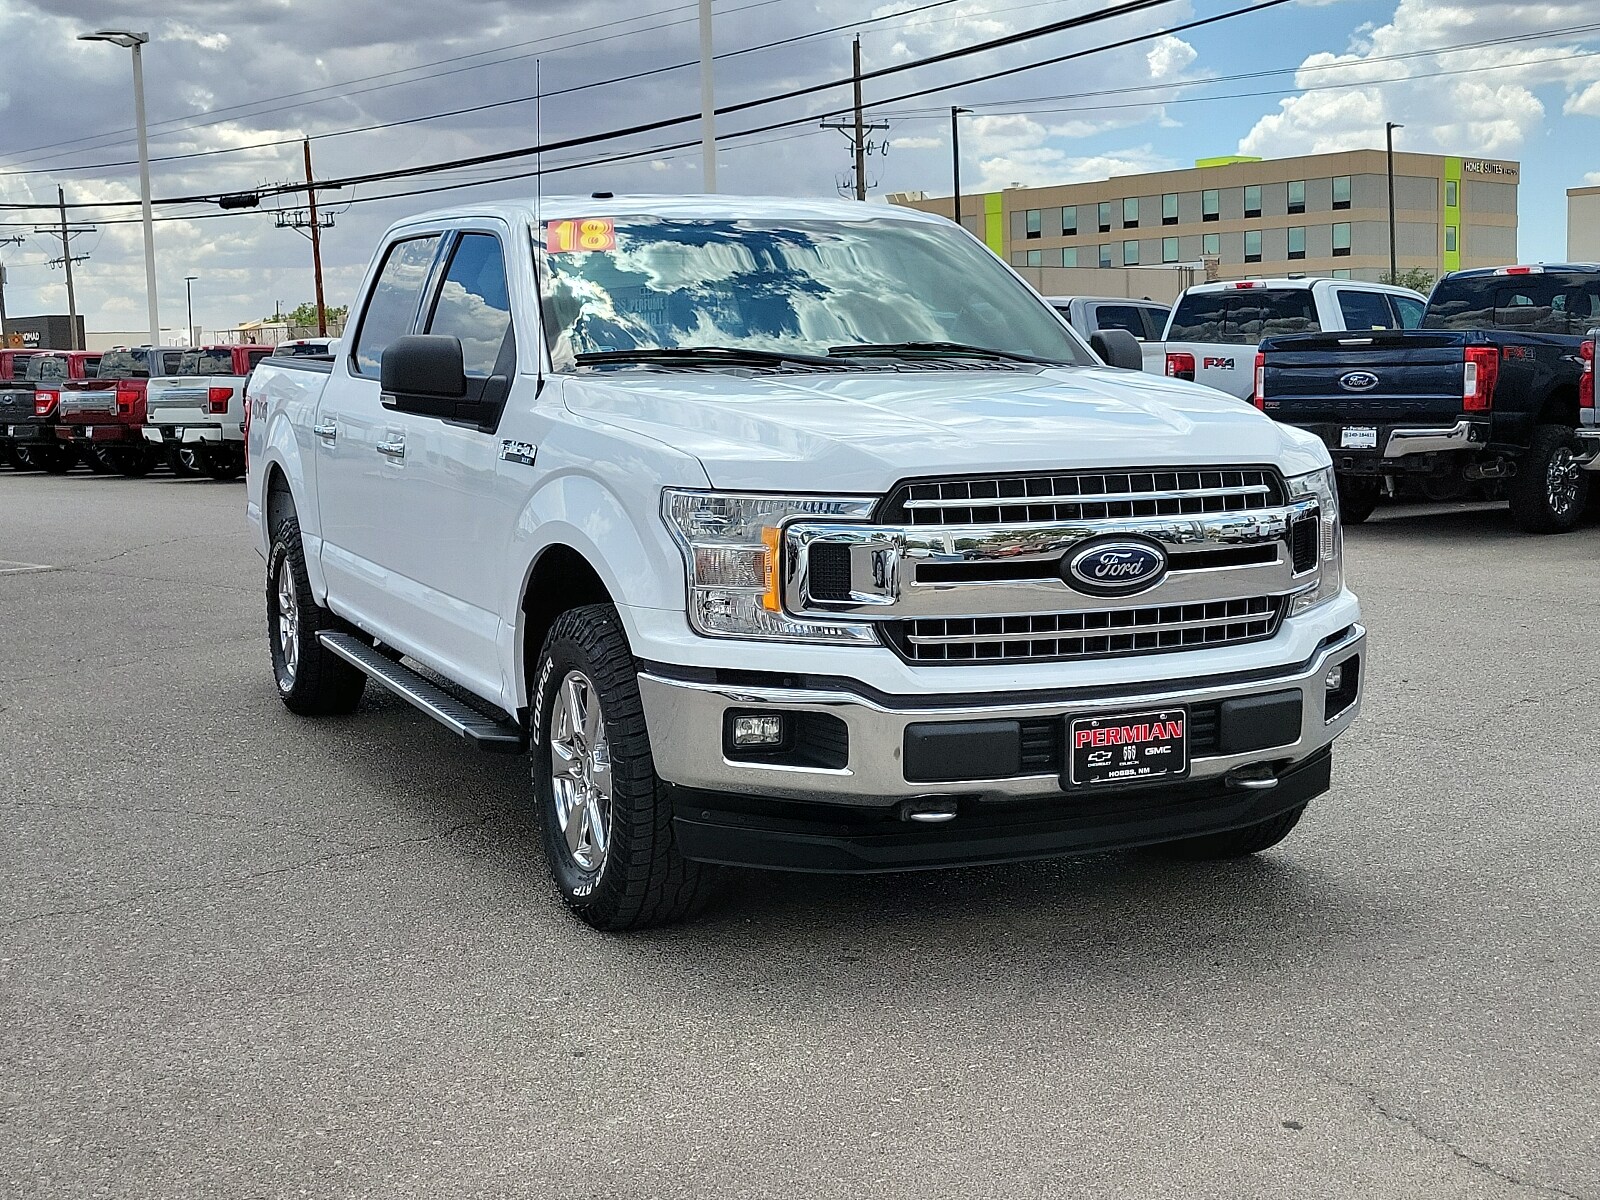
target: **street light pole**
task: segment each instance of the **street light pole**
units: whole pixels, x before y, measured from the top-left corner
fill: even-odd
[[[710,194],[717,192],[717,177],[713,65],[713,48],[711,0],[699,0],[700,81],[701,91],[701,130],[703,169],[703,192]]]
[[[191,345],[197,341],[194,334],[194,328],[192,304],[192,282],[199,277],[195,275],[185,275],[187,314],[188,323],[186,327],[185,343]]]
[[[956,224],[961,225],[960,145],[959,140],[959,114],[970,114],[971,110],[953,105],[950,110],[951,118],[953,195],[953,213]]]
[[[1386,122],[1386,147],[1388,199],[1389,251],[1390,268],[1389,277],[1389,284],[1398,284],[1396,224],[1393,131],[1405,126],[1392,122]]]
[[[109,42],[132,50],[135,109],[140,172],[149,330],[149,345],[160,345],[160,338],[149,161],[142,66],[142,46],[150,41],[150,33],[115,29],[107,29],[79,36],[79,40]]]

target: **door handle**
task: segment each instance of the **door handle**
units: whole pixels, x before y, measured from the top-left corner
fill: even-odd
[[[330,442],[336,440],[337,434],[337,427],[336,423],[329,422],[315,426],[313,432],[320,438]]]
[[[405,455],[405,443],[403,439],[397,439],[377,442],[375,447],[378,453],[394,459],[402,459]]]

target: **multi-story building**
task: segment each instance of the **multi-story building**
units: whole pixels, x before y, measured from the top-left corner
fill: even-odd
[[[1567,190],[1568,214],[1566,257],[1568,262],[1600,262],[1600,186],[1591,186]]]
[[[1386,155],[1379,149],[1268,160],[1235,157],[1199,160],[1194,168],[1089,182],[962,195],[962,224],[1018,268],[1139,268],[1190,265],[1217,279],[1303,275],[1376,280],[1389,269],[1389,209]],[[1497,265],[1517,260],[1517,162],[1395,153],[1395,241],[1400,271],[1418,267],[1434,275],[1459,268]],[[951,198],[900,192],[889,201],[950,216]]]

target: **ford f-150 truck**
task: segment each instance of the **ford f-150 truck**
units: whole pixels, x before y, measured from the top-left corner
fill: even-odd
[[[257,364],[273,352],[269,346],[243,344],[201,347],[183,352],[174,375],[149,380],[146,393],[146,423],[142,434],[150,444],[167,450],[178,473],[201,470],[220,480],[234,479],[244,471],[244,396],[246,380]],[[186,452],[194,457],[186,462]]]
[[[1255,350],[1262,338],[1287,334],[1413,328],[1420,322],[1426,298],[1406,288],[1351,280],[1287,278],[1198,284],[1186,290],[1174,305],[1161,345],[1146,346],[1146,358],[1161,353],[1167,376],[1200,382],[1246,401],[1251,399]]]
[[[1386,480],[1504,480],[1514,520],[1529,532],[1563,532],[1574,528],[1583,515],[1595,445],[1581,436],[1594,413],[1594,344],[1591,328],[1600,324],[1600,264],[1471,269],[1445,275],[1434,287],[1419,329],[1276,337],[1263,342],[1256,366],[1258,405],[1275,418],[1317,434],[1329,447],[1340,479],[1346,520],[1362,521],[1371,513]]]
[[[1086,338],[1105,329],[1123,329],[1140,344],[1143,369],[1159,374],[1164,371],[1164,354],[1161,339],[1170,315],[1170,306],[1149,300],[1091,296],[1047,296],[1046,300],[1061,313],[1078,333]]]
[[[4,439],[4,449],[12,464],[20,469],[38,468],[56,474],[68,473],[78,461],[77,449],[58,439],[60,386],[67,381],[95,379],[101,357],[98,352],[74,351],[39,351],[13,361],[13,378],[0,384],[0,434]]]
[[[565,904],[594,926],[619,930],[683,918],[703,901],[719,864],[824,872],[901,870],[1162,843],[1184,857],[1236,857],[1277,844],[1330,782],[1332,744],[1357,716],[1366,661],[1358,601],[1343,585],[1341,533],[1328,453],[1320,442],[1209,389],[1105,364],[1023,280],[966,232],[937,216],[835,201],[611,196],[453,209],[402,221],[386,234],[353,306],[350,332],[330,359],[266,359],[249,382],[247,512],[264,559],[271,673],[285,705],[304,715],[350,712],[372,680],[484,748],[528,754],[549,867]]]
[[[176,347],[134,347],[105,351],[94,379],[63,383],[59,396],[58,439],[74,448],[92,466],[111,469],[132,477],[147,474],[160,459],[143,437],[146,416],[146,389],[151,376],[175,373],[186,350]]]

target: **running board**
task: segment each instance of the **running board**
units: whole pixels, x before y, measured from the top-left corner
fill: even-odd
[[[391,659],[351,634],[325,630],[318,633],[319,640],[330,651],[359,669],[372,680],[411,704],[446,727],[488,752],[519,753],[527,749],[527,739],[515,723],[487,715],[402,664]]]

